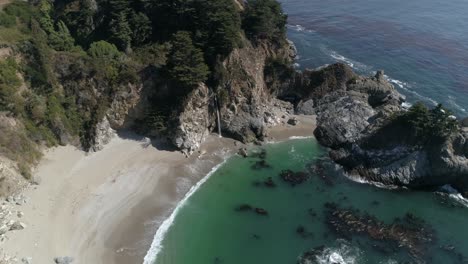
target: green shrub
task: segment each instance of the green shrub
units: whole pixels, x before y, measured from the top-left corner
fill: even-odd
[[[35,10],[33,9],[31,5],[26,2],[22,1],[15,1],[5,6],[4,11],[7,14],[11,16],[17,17],[24,23],[29,23],[31,19],[35,14]]]
[[[102,40],[97,42],[93,42],[88,50],[89,57],[90,56],[94,58],[107,59],[118,59],[121,55],[121,54],[115,45],[105,41]]]
[[[431,140],[436,140],[443,139],[449,136],[453,133],[458,130],[459,126],[457,121],[449,110],[445,109],[441,104],[430,110],[422,103],[416,103],[405,113],[401,117],[396,119],[396,121],[402,121],[412,128],[418,141],[423,144]]]
[[[0,12],[0,26],[1,26],[5,27],[10,28],[16,25],[16,17],[3,12]]]
[[[160,67],[166,65],[167,61],[167,57],[170,50],[170,47],[169,43],[160,44],[155,42],[154,44],[146,45],[142,47],[135,50],[135,57],[138,61],[144,65],[152,65],[156,67]]]
[[[74,46],[74,40],[69,31],[67,27],[63,22],[64,21],[59,21],[57,24],[57,31],[50,32],[48,37],[51,47],[59,51],[71,51]]]
[[[30,180],[32,179],[32,175],[30,166],[24,163],[20,163],[19,162],[18,167],[20,173],[25,179]]]
[[[17,90],[21,82],[17,75],[17,68],[18,66],[13,58],[8,58],[5,60],[0,62],[0,110],[4,111],[6,110],[11,112],[14,108],[15,99]]]

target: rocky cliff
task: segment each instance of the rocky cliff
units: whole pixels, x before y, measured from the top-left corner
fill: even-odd
[[[449,184],[455,186],[462,191],[467,191],[468,173],[467,130],[462,124],[447,136],[420,143],[413,128],[405,123],[398,122],[399,118],[407,111],[400,105],[405,100],[384,77],[383,72],[379,72],[373,77],[364,78],[351,73],[351,69],[344,65],[334,65],[321,70],[322,74],[315,73],[311,76],[328,76],[332,79],[322,79],[312,87],[308,86],[310,97],[305,97],[305,101],[312,97],[318,125],[314,133],[321,144],[330,148],[330,157],[353,175],[358,175],[367,180],[387,184],[417,188],[432,188]],[[305,76],[305,81],[308,82],[310,77]],[[451,115],[443,118],[452,119]]]
[[[294,56],[290,49],[289,44],[279,45],[268,41],[260,42],[254,45],[250,41],[244,40],[244,46],[233,50],[219,66],[223,75],[215,86],[203,83],[175,103],[171,106],[167,129],[164,134],[158,135],[165,137],[184,153],[189,154],[198,149],[200,145],[208,134],[214,131],[218,132],[217,111],[219,111],[220,123],[222,135],[234,138],[243,142],[250,142],[263,139],[266,135],[266,127],[279,123],[283,116],[293,112],[293,107],[290,103],[278,100],[265,82],[265,66],[269,60],[278,59],[291,63]],[[171,83],[155,81],[152,88],[153,93],[149,96],[155,104],[174,97],[171,93]]]

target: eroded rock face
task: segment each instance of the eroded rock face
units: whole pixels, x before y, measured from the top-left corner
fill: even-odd
[[[190,154],[197,150],[206,137],[210,133],[210,129],[214,126],[215,119],[213,113],[210,113],[210,105],[212,101],[210,97],[210,92],[207,86],[201,83],[199,87],[192,91],[188,97],[187,101],[184,105],[184,108],[178,117],[174,121],[175,125],[173,129],[174,133],[170,137],[175,146],[176,146],[187,154]]]
[[[287,112],[292,113],[294,108],[291,104],[277,100],[274,96],[272,91],[267,88],[264,75],[266,60],[276,58],[286,60],[292,60],[288,44],[284,47],[277,47],[269,43],[259,43],[258,46],[251,46],[250,44],[243,48],[234,50],[223,63],[224,68],[227,73],[227,80],[224,84],[224,88],[228,94],[229,101],[225,102],[221,110],[222,130],[226,135],[246,143],[254,141],[257,139],[263,139],[266,135],[266,127],[279,123],[282,115]]]
[[[99,151],[103,149],[105,145],[107,145],[116,134],[116,132],[111,126],[109,121],[108,120],[107,116],[105,116],[102,121],[97,124],[95,129],[96,133],[95,131],[94,143],[91,149],[93,151]]]
[[[320,101],[320,105],[316,109],[318,126],[314,133],[315,135],[322,145],[329,147],[335,148],[346,144],[355,142],[360,139],[364,130],[370,125],[371,117],[376,116],[376,111],[365,102],[364,98],[354,97],[343,92],[335,92],[326,96]]]

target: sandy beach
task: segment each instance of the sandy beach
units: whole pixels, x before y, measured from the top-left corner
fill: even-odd
[[[21,221],[28,225],[25,229],[8,233],[8,240],[1,245],[6,253],[19,259],[30,257],[33,263],[53,263],[55,257],[69,256],[74,258],[73,263],[141,264],[159,226],[170,214],[189,189],[216,166],[235,153],[243,145],[233,140],[211,135],[202,145],[200,151],[187,158],[179,151],[165,150],[164,146],[154,143],[150,139],[124,133],[116,136],[103,150],[96,153],[86,153],[71,146],[59,147],[47,151],[35,174],[41,184],[29,186],[23,193],[29,202],[16,208],[24,213]],[[315,118],[307,116],[298,116],[300,122],[298,126],[280,125],[270,129],[268,141],[273,142],[286,140],[293,136],[312,136],[315,125]]]

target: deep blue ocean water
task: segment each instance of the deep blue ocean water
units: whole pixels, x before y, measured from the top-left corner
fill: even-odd
[[[441,103],[459,116],[468,116],[468,0],[451,0],[447,1],[433,0],[395,0],[391,1],[379,0],[329,0],[325,1],[313,0],[281,0],[285,12],[289,15],[288,36],[297,46],[300,56],[297,62],[300,68],[313,68],[336,62],[343,62],[351,66],[359,73],[369,75],[378,70],[383,69],[391,82],[405,95],[410,104],[421,100],[430,106]]]

